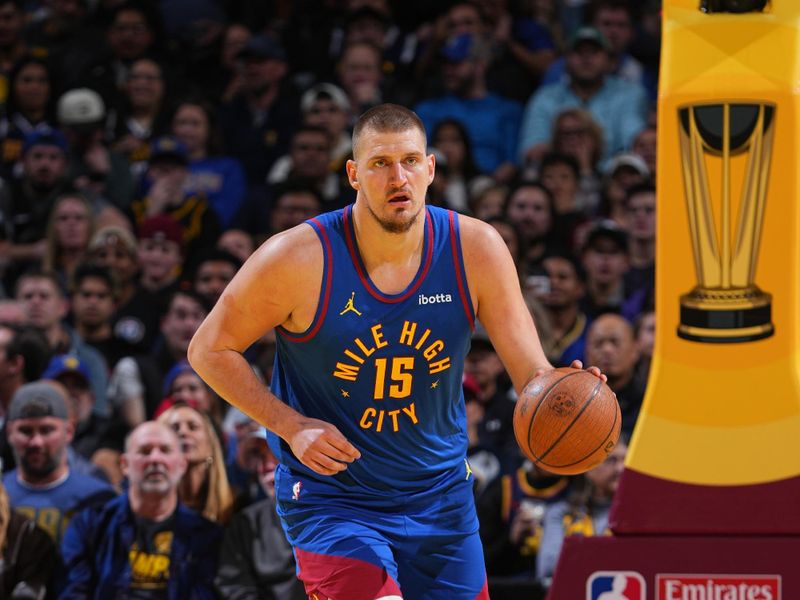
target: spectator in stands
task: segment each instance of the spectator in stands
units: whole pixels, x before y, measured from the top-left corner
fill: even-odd
[[[159,415],[168,408],[179,403],[186,404],[204,413],[210,417],[216,430],[221,432],[224,414],[224,408],[228,406],[219,397],[202,379],[186,361],[179,361],[166,375],[164,379],[163,390],[164,399],[156,411]]]
[[[608,385],[616,394],[622,414],[622,431],[631,434],[637,420],[644,394],[644,386],[635,376],[639,355],[632,324],[620,315],[612,314],[604,314],[595,319],[590,326],[587,333],[585,355],[587,364],[597,365],[608,377]]]
[[[374,106],[384,101],[384,75],[382,69],[382,51],[374,45],[368,42],[354,42],[346,45],[340,57],[336,67],[338,83],[348,96],[353,115],[359,115]]]
[[[135,352],[137,347],[116,334],[113,324],[117,294],[117,287],[111,271],[105,266],[94,263],[85,262],[78,265],[72,278],[70,290],[72,322],[76,333],[90,346],[94,347],[105,359],[110,368],[114,367],[118,360]]]
[[[552,195],[540,182],[528,182],[522,181],[510,190],[504,212],[504,216],[519,227],[525,238],[526,253],[523,259],[523,274],[530,274],[536,271],[545,253],[553,244],[551,238],[555,216]]]
[[[307,597],[303,586],[296,577],[294,554],[286,539],[276,512],[274,485],[274,473],[278,463],[267,444],[265,431],[261,428],[250,437],[261,447],[261,453],[257,461],[258,476],[265,494],[265,499],[246,508],[234,516],[226,529],[220,553],[220,562],[215,581],[217,591],[222,597],[255,600],[302,600]]]
[[[192,288],[195,292],[206,299],[209,304],[213,306],[221,296],[225,288],[240,268],[242,263],[234,256],[226,251],[213,248],[208,248],[199,255],[194,263],[192,271],[189,275]]]
[[[609,77],[609,45],[604,36],[595,28],[585,27],[578,30],[571,38],[566,55],[566,67],[569,77],[567,81],[561,81],[543,86],[531,97],[526,106],[521,131],[519,149],[522,162],[537,162],[546,150],[557,114],[567,108],[578,106],[586,107],[602,129],[605,141],[604,158],[608,158],[623,150],[631,147],[634,137],[645,127],[648,102],[644,88],[640,85],[634,84]]]
[[[135,426],[154,415],[156,409],[163,398],[162,385],[168,372],[179,362],[186,359],[186,354],[190,340],[210,309],[205,298],[190,290],[177,290],[166,303],[166,310],[160,324],[160,335],[150,353],[126,357],[118,363],[111,377],[110,394],[116,408],[130,426]],[[149,310],[158,311],[157,307],[150,307]]]
[[[243,90],[244,78],[244,70],[243,65],[238,58],[252,36],[251,30],[246,26],[240,23],[230,23],[224,33],[219,61],[221,70],[220,93],[213,96],[224,104],[232,101]]]
[[[108,384],[108,366],[103,356],[96,350],[90,346],[70,327],[63,322],[68,310],[68,303],[66,295],[54,274],[37,271],[31,271],[22,275],[16,284],[15,296],[23,305],[30,322],[44,333],[54,354],[71,354],[76,356],[84,363],[91,374],[91,381],[96,401],[94,409],[99,415],[106,415],[108,411],[106,392]]]
[[[217,557],[222,532],[219,526],[208,521],[182,505],[178,497],[178,485],[186,469],[186,460],[180,450],[180,443],[174,432],[163,424],[148,422],[136,428],[127,438],[121,466],[129,482],[128,491],[104,505],[82,513],[73,520],[65,536],[62,551],[68,575],[62,594],[64,598],[90,598],[98,600],[123,596],[133,596],[175,598],[214,598],[213,578],[217,568]]]
[[[73,427],[69,420],[66,399],[60,390],[51,383],[39,381],[23,385],[15,394],[8,413],[8,438],[15,455],[17,468],[4,474],[3,483],[8,492],[12,507],[33,520],[58,544],[71,517],[83,508],[101,504],[114,497],[114,493],[107,483],[71,470],[68,461],[67,447],[73,437]]]
[[[305,124],[326,129],[331,140],[331,160],[329,168],[332,173],[341,173],[347,159],[351,157],[352,151],[352,137],[348,127],[353,117],[349,101],[344,91],[336,85],[329,83],[319,83],[305,92],[301,98],[301,107]]]
[[[89,204],[83,196],[77,193],[64,193],[57,199],[50,214],[47,227],[45,253],[42,263],[43,270],[56,273],[61,283],[62,287],[66,290],[77,265],[85,258],[90,240],[94,232],[95,219]]]
[[[626,217],[625,227],[629,237],[629,255],[630,267],[625,276],[626,293],[629,295],[638,294],[642,296],[642,306],[653,300],[655,283],[656,210],[656,191],[654,186],[650,184],[642,184],[630,188],[627,192],[625,204]]]
[[[508,199],[509,189],[506,185],[489,183],[488,185],[482,185],[470,194],[469,205],[471,213],[474,217],[485,221],[494,216],[503,216],[505,212],[505,207]]]
[[[581,308],[590,320],[606,312],[623,312],[626,299],[624,277],[629,268],[628,237],[626,231],[611,220],[601,220],[589,231],[581,254],[582,264],[586,274],[586,293],[581,303]]]
[[[279,233],[297,225],[323,212],[323,201],[316,189],[299,183],[285,185],[277,191],[270,217],[269,231],[273,235]]]
[[[555,218],[553,230],[553,236],[559,240],[568,250],[574,250],[575,244],[576,230],[588,220],[580,195],[580,169],[577,160],[570,155],[555,153],[549,153],[543,156],[540,168],[540,182],[553,196]]]
[[[601,200],[599,211],[601,215],[609,218],[621,226],[625,226],[627,218],[625,207],[625,201],[628,190],[637,185],[647,183],[650,179],[650,172],[645,162],[637,154],[623,153],[612,158],[607,164],[604,171],[604,177]]]
[[[189,100],[179,104],[172,119],[172,134],[186,147],[189,160],[189,174],[186,184],[186,188],[207,198],[223,229],[230,227],[238,215],[244,201],[246,189],[245,175],[241,163],[236,159],[222,154],[222,133],[218,130],[215,112],[212,106],[202,100]]]
[[[0,121],[0,177],[9,178],[19,175],[18,162],[21,158],[23,145],[26,136],[35,132],[46,133],[55,127],[56,123],[55,117],[54,86],[52,71],[44,58],[27,55],[15,63],[9,74],[5,115]]]
[[[0,0],[0,87],[7,92],[0,97],[0,108],[4,108],[8,98],[7,93],[9,80],[8,75],[15,64],[24,57],[28,50],[24,37],[25,19],[24,5],[22,0]]]
[[[250,38],[236,58],[242,63],[243,75],[239,93],[221,106],[219,123],[225,137],[225,147],[230,154],[242,163],[249,183],[261,184],[274,161],[287,151],[292,134],[299,120],[299,104],[296,95],[285,80],[288,72],[288,66],[284,49],[277,41],[266,35],[258,35]]]
[[[642,159],[645,163],[648,169],[651,180],[655,181],[657,163],[656,159],[657,141],[657,134],[655,126],[648,126],[639,133],[634,140],[632,149],[633,153]]]
[[[243,264],[255,250],[255,243],[252,236],[248,233],[240,229],[227,229],[220,237],[217,243],[217,248],[224,250],[237,257]]]
[[[187,404],[177,403],[164,411],[157,419],[173,429],[180,440],[180,447],[188,466],[181,480],[178,490],[181,504],[193,509],[209,520],[222,524],[227,523],[233,511],[233,494],[227,479],[224,456],[219,439],[208,415]]]
[[[608,457],[598,466],[576,479],[570,489],[568,497],[547,507],[544,517],[541,540],[535,574],[542,584],[548,587],[556,566],[564,538],[571,535],[588,536],[609,535],[608,516],[621,474],[624,469],[624,462],[628,447],[626,435],[621,435],[616,447]]]
[[[177,289],[177,281],[182,269],[184,249],[182,226],[170,216],[161,214],[145,219],[138,228],[138,257],[141,271],[140,278],[140,290],[147,294],[150,303],[163,304],[167,297]]]
[[[51,586],[51,578],[57,559],[57,549],[52,539],[31,520],[11,509],[9,498],[4,486],[0,483],[0,549],[2,560],[0,571],[0,596],[9,600],[19,600],[31,598],[45,598]]]
[[[16,269],[16,275],[44,257],[46,226],[55,200],[67,185],[67,142],[63,134],[57,130],[50,130],[46,132],[32,132],[26,136],[22,152],[22,174],[20,179],[12,181],[9,186],[10,198],[10,205],[7,217],[11,225],[10,239],[1,243],[5,246],[3,253]]]
[[[444,197],[447,207],[460,212],[469,213],[468,203],[472,190],[492,182],[487,176],[482,176],[475,162],[470,139],[464,124],[455,119],[443,119],[435,126],[429,143],[443,154],[446,159],[448,169],[448,184],[444,192]]]
[[[652,359],[654,346],[656,325],[655,312],[653,309],[647,309],[639,315],[634,324],[634,332],[639,358],[636,369],[636,376],[637,383],[642,389],[646,390]]]
[[[583,278],[583,270],[577,260],[568,254],[550,254],[543,259],[542,264],[549,283],[547,291],[538,296],[548,316],[551,327],[553,346],[546,349],[550,362],[556,366],[569,366],[575,359],[584,361],[585,340],[588,323],[587,316],[580,310],[580,303],[585,293],[585,284]]]
[[[108,148],[104,139],[106,111],[104,102],[98,93],[87,88],[75,88],[62,95],[58,102],[58,120],[69,142],[71,151],[69,167],[69,178],[75,187],[83,192],[103,208],[109,204],[121,211],[127,209],[133,197],[134,185],[129,162],[120,154]]]
[[[415,109],[430,136],[438,122],[445,118],[454,118],[464,123],[470,136],[476,163],[482,171],[493,176],[497,181],[508,182],[515,173],[516,143],[515,132],[519,131],[522,109],[520,104],[488,91],[486,84],[486,70],[488,65],[490,49],[486,40],[471,34],[462,34],[449,39],[441,52],[443,62],[442,78],[447,94],[421,102]]]
[[[203,248],[213,246],[220,233],[220,224],[206,197],[198,193],[185,190],[189,174],[188,165],[188,154],[185,146],[173,137],[162,137],[153,141],[144,182],[143,196],[132,203],[132,211],[135,223],[138,228],[148,217],[164,214],[170,216],[182,225],[187,258]]]

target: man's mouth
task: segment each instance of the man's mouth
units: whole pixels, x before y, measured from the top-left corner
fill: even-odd
[[[406,194],[397,194],[389,198],[389,204],[398,204],[412,201],[410,195]]]

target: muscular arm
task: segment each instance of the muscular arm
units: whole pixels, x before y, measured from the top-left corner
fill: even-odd
[[[322,250],[316,235],[308,225],[302,225],[270,239],[256,251],[230,283],[216,305],[197,331],[189,347],[188,358],[193,367],[218,394],[285,440],[299,460],[321,474],[333,474],[346,468],[346,464],[361,455],[332,424],[305,417],[281,401],[261,384],[241,354],[267,331],[279,325],[296,332],[304,331],[312,322],[321,283],[323,265]]]
[[[487,331],[497,352],[510,376],[518,393],[535,375],[538,371],[552,368],[543,351],[534,322],[521,294],[518,276],[512,259],[503,240],[493,227],[475,219],[461,216],[459,222],[467,277],[478,319]]]

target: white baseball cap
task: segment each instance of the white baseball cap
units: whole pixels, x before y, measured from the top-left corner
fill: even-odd
[[[64,93],[58,101],[57,112],[59,122],[63,126],[68,126],[92,124],[102,120],[105,116],[105,107],[101,96],[96,92],[88,88],[76,88]]]

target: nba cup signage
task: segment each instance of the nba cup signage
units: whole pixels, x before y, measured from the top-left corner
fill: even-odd
[[[687,211],[697,282],[696,287],[680,297],[680,322],[677,334],[684,339],[709,343],[729,343],[753,341],[771,336],[775,330],[771,321],[771,295],[759,289],[755,282],[759,245],[765,211],[768,178],[775,125],[775,104],[754,102],[726,102],[722,103],[686,105],[678,108],[681,159]]]

